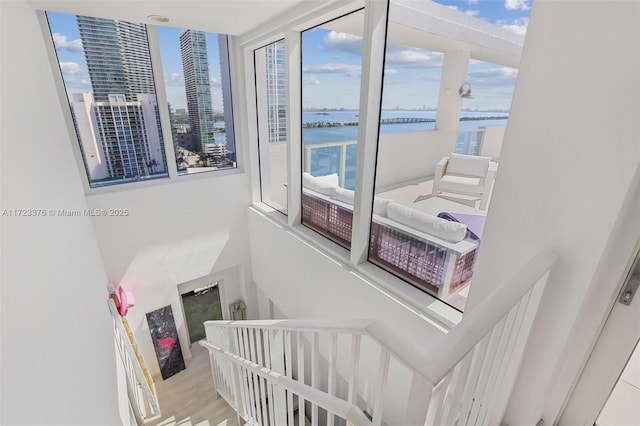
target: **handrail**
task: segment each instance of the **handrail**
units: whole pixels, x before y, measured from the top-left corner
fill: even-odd
[[[214,324],[221,327],[230,328],[239,325],[245,328],[259,328],[268,327],[275,330],[306,331],[326,331],[352,333],[362,333],[364,329],[371,324],[374,320],[366,319],[334,320],[319,319],[315,320],[281,319],[275,319],[273,320],[244,320],[240,321],[224,320],[217,320],[205,321],[205,324]]]
[[[397,358],[429,382],[436,384],[452,369],[514,304],[525,295],[538,280],[548,273],[558,256],[550,253],[543,253],[536,256],[477,306],[475,309],[464,315],[462,321],[437,341],[427,346],[417,346],[415,342],[403,337],[383,323],[363,319],[349,320],[268,320],[234,321],[205,321],[223,327],[232,327],[236,325],[248,328],[259,328],[266,327],[294,331],[342,331],[368,335],[381,345],[392,351]],[[425,359],[430,360],[426,364]]]
[[[394,355],[406,365],[431,383],[438,384],[453,368],[495,324],[502,317],[506,314],[513,305],[525,295],[538,280],[546,275],[558,257],[549,253],[543,253],[536,256],[531,260],[517,273],[492,293],[473,310],[463,316],[463,320],[435,343],[420,347],[414,342],[403,337],[381,322],[372,322],[366,329],[367,334],[378,342],[388,348],[393,348]]]
[[[340,147],[344,145],[353,145],[357,144],[357,140],[347,140],[345,141],[324,142],[316,143],[308,143],[303,145],[304,150],[311,149],[335,147]]]
[[[122,319],[116,308],[114,300],[109,298],[107,302],[114,326],[121,338],[124,343],[122,346],[124,353],[120,351],[120,355],[124,366],[128,365],[132,368],[135,375],[135,379],[142,390],[145,397],[151,409],[153,417],[157,417],[161,414],[156,392],[153,386],[153,382],[145,374],[139,362],[138,357],[133,348],[133,344],[123,324]],[[144,418],[143,407],[138,406],[139,413],[134,413]],[[127,381],[129,387],[133,386],[129,381],[130,377],[127,373]],[[138,401],[130,395],[130,399],[133,399],[135,404],[139,405]],[[137,390],[132,388],[129,391],[134,392]],[[129,357],[129,362],[124,358]]]
[[[429,363],[424,363],[414,366],[433,383],[438,383],[473,347],[481,338],[487,334],[490,330],[538,281],[546,276],[557,259],[557,256],[551,253],[540,253],[532,259],[513,276],[481,302],[475,309],[464,315],[461,322],[435,344],[429,347],[422,355],[423,359],[429,359]]]
[[[357,426],[370,426],[371,422],[357,406],[331,395],[285,376],[267,368],[254,363],[239,356],[222,349],[204,340],[199,342],[201,346],[214,350],[223,355],[234,363],[269,381],[273,382],[286,389],[300,396],[304,399],[325,409],[329,412],[335,413],[349,422]]]

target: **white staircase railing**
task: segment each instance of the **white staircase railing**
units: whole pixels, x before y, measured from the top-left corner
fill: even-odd
[[[464,317],[459,325],[428,346],[407,340],[381,323],[365,320],[336,321],[312,320],[206,321],[207,341],[200,343],[209,349],[215,389],[247,423],[265,425],[304,425],[308,418],[312,424],[437,425],[499,424],[505,411],[542,293],[555,257],[541,254]]]
[[[113,299],[109,298],[108,304],[113,324],[115,342],[116,346],[124,372],[127,386],[127,391],[131,414],[133,414],[136,424],[141,425],[146,421],[160,416],[160,410],[155,386],[133,341],[132,334],[125,319],[120,316]]]

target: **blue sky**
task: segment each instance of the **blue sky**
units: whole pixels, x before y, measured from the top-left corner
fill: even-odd
[[[91,85],[78,29],[75,15],[49,12],[47,15],[60,65],[68,94],[91,91]],[[186,99],[179,39],[181,29],[159,26],[158,32],[165,86],[168,100],[173,108],[186,108]],[[207,48],[209,55],[209,67],[213,107],[215,111],[222,111],[222,95],[220,85],[220,67],[217,34],[207,32]]]
[[[303,107],[308,107],[356,109],[358,105],[360,85],[360,73],[362,42],[358,37],[317,27],[303,32]],[[383,108],[429,108],[436,107],[443,54],[415,48],[390,44],[387,48]],[[60,64],[68,93],[89,92],[91,88],[75,16],[49,12],[48,17]],[[509,108],[517,71],[506,67],[471,60],[467,77],[477,99],[465,101],[464,108],[505,110]],[[439,3],[521,34],[526,31],[531,0],[441,0]],[[179,40],[180,29],[158,26],[158,35],[160,44],[163,71],[168,100],[173,108],[186,108]],[[207,37],[213,104],[214,110],[222,111],[217,35],[210,33]]]
[[[326,29],[321,26],[302,32],[303,108],[338,108],[357,109],[359,100],[360,71],[362,48],[362,42],[359,37]],[[389,43],[386,51],[383,99],[383,109],[402,108],[435,108],[437,104],[444,53]],[[472,60],[469,65],[467,82],[471,85],[476,99],[464,101],[464,108],[472,109],[505,110],[509,109],[518,70],[499,65]],[[438,2],[474,17],[508,29],[519,34],[525,34],[531,4],[530,0],[443,0]],[[364,23],[362,12],[356,12],[362,16],[357,19]],[[389,34],[390,41],[394,35]]]
[[[176,28],[164,27],[158,26],[158,34],[167,99],[173,108],[186,108],[186,98],[184,84],[182,60],[181,55],[179,37],[181,30]],[[218,43],[218,35],[214,33],[206,33],[209,64],[209,70],[211,85],[212,102],[214,111],[223,112],[223,105],[220,81],[220,67]]]

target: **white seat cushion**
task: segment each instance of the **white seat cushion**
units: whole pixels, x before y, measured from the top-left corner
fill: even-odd
[[[353,190],[346,189],[344,188],[338,187],[336,190],[336,200],[340,201],[347,204],[352,205],[354,204],[354,196],[355,194]]]
[[[438,189],[441,191],[445,191],[461,193],[482,194],[484,187],[484,179],[476,177],[470,177],[445,174],[440,180]]]
[[[339,177],[337,173],[333,173],[333,174],[318,176],[314,176],[316,180],[317,179],[336,187],[339,187]]]
[[[452,153],[449,159],[445,174],[454,174],[472,176],[484,178],[487,174],[491,157],[487,157],[461,154]]]
[[[378,197],[374,197],[373,213],[378,215],[381,216],[387,217],[388,213],[388,205],[390,204],[391,200],[384,198]]]
[[[354,196],[355,194],[353,190],[337,187],[336,192],[335,199],[346,204],[353,205],[354,203]],[[391,200],[379,197],[375,197],[373,207],[373,213],[382,216],[387,217],[387,207],[390,201]]]
[[[450,242],[456,243],[461,241],[466,237],[467,225],[457,222],[449,221],[430,214],[419,211],[395,202],[390,202],[388,206],[387,213],[388,218],[399,223]]]
[[[311,190],[316,192],[330,197],[335,198],[336,194],[337,184],[337,174],[335,180],[332,175],[319,177],[315,177],[310,174],[305,172],[303,175],[303,186]]]

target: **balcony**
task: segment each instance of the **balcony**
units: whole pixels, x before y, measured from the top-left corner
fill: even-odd
[[[442,212],[484,216],[487,208],[480,210],[480,197],[442,192],[436,197],[432,194],[436,162],[453,151],[466,154],[499,157],[505,126],[481,126],[473,130],[460,130],[453,140],[456,145],[443,143],[444,133],[436,131],[401,133],[384,133],[380,135],[375,198],[408,207],[436,216]],[[369,260],[420,289],[438,297],[461,311],[466,301],[479,243],[468,238],[464,241],[453,241],[433,236],[404,223],[392,220],[377,211],[373,217],[369,249]],[[350,248],[353,210],[353,189],[355,185],[355,162],[357,145],[355,141],[336,141],[303,145],[302,166],[306,176],[333,176],[334,182],[330,185],[347,194],[346,200],[332,194],[315,191],[303,183],[302,214],[304,224],[346,248]],[[270,161],[268,170],[263,169],[263,201],[265,192],[273,206],[284,212],[287,200],[286,171],[286,143],[272,143],[268,145]],[[429,161],[415,161],[423,158]]]

